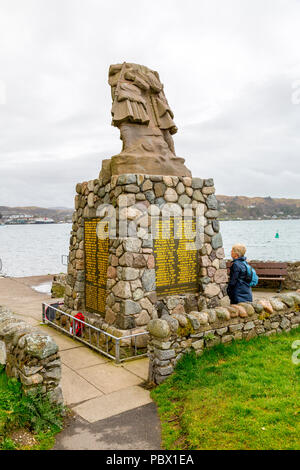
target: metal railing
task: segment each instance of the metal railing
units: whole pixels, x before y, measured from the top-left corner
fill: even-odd
[[[147,332],[135,333],[130,335],[119,337],[109,333],[67,313],[55,306],[44,302],[42,305],[42,320],[44,324],[48,324],[90,347],[113,360],[117,363],[120,363],[132,359],[147,356],[147,352],[142,352],[147,347],[138,348],[137,343],[137,337],[149,334]],[[124,350],[128,352],[135,352],[131,355],[124,355]],[[140,353],[137,349],[141,349]],[[67,325],[69,330],[65,327]],[[115,352],[113,355],[113,348]],[[59,322],[57,324],[55,320]],[[76,330],[78,331],[76,335]]]

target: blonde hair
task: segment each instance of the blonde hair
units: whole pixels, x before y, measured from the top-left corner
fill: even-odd
[[[244,256],[246,252],[246,248],[245,245],[241,244],[236,244],[232,246],[232,250],[238,255],[240,256],[238,257]]]

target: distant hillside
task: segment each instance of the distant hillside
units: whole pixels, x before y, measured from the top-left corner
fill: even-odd
[[[219,204],[220,214],[220,218],[224,220],[249,219],[269,219],[273,218],[286,219],[300,218],[300,199],[288,199],[282,198],[260,197],[230,196],[219,195],[217,197]],[[60,221],[71,222],[73,209],[60,207],[54,208],[26,207],[14,207],[0,206],[0,213],[3,219],[7,216],[21,214],[27,214],[36,217],[45,217],[54,219],[56,223]]]
[[[300,218],[300,199],[270,198],[272,197],[260,197],[230,196],[218,195],[217,198],[219,203],[220,213],[220,218],[225,220],[240,219],[265,219],[276,218],[280,219],[289,218]]]
[[[35,217],[45,217],[54,219],[55,222],[63,221],[66,222],[70,222],[72,217],[73,209],[63,208],[44,208],[32,206],[28,207],[20,206],[14,207],[0,206],[0,214],[2,214],[2,218],[12,215],[26,214]]]

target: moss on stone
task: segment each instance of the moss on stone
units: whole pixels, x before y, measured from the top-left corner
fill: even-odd
[[[51,289],[51,293],[53,298],[60,298],[64,297],[65,293],[65,287],[63,285],[57,284],[53,284]]]
[[[188,337],[190,335],[195,333],[195,331],[190,322],[189,320],[187,324],[185,327],[181,327],[181,325],[177,330],[177,335],[183,337]]]

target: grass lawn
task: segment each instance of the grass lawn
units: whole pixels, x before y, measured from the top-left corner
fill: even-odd
[[[300,340],[300,328],[287,333],[266,337],[258,337],[248,342],[244,341],[235,342],[228,346],[220,345],[198,357],[193,352],[185,356],[177,365],[175,373],[161,385],[151,391],[151,395],[157,404],[162,426],[163,449],[203,449],[300,449],[300,365],[294,365],[291,359],[293,351],[291,347],[293,341]]]
[[[62,407],[52,405],[49,400],[38,396],[35,397],[25,396],[22,391],[20,383],[15,379],[8,379],[2,366],[0,366],[0,450],[12,450],[27,449],[44,450],[53,448],[55,434],[61,430],[63,424],[62,411]]]

